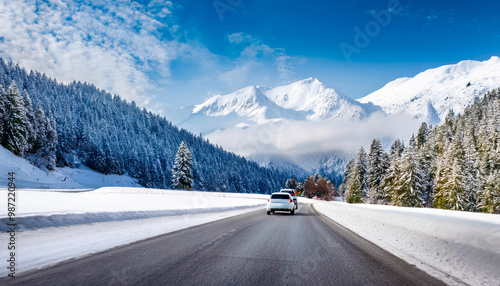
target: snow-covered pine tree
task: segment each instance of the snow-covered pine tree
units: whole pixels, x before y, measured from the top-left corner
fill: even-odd
[[[368,188],[367,160],[367,156],[365,151],[362,146],[359,150],[352,173],[351,177],[347,186],[347,190],[346,201],[349,203],[363,203],[367,196]]]
[[[36,133],[34,129],[35,115],[30,97],[27,91],[25,89],[22,94],[23,104],[26,110],[26,117],[27,121],[26,128],[27,152],[33,153],[33,146],[35,142],[36,138]]]
[[[396,185],[396,187],[392,193],[391,202],[392,200],[393,205],[409,207],[422,207],[424,203],[422,196],[422,192],[424,189],[424,175],[419,165],[415,151],[415,140],[411,141],[410,142],[409,146],[401,158],[401,174]]]
[[[175,160],[175,162],[172,173],[173,180],[172,189],[182,189],[191,190],[193,183],[193,176],[191,170],[192,166],[192,157],[191,153],[187,147],[184,142],[181,142]]]
[[[382,180],[384,179],[387,170],[389,166],[389,162],[388,162],[380,140],[378,139],[374,139],[371,144],[370,151],[368,155],[368,183],[369,189],[367,202],[374,204],[378,203],[379,200],[383,198],[383,191],[381,187]]]
[[[389,161],[389,167],[386,173],[386,177],[382,180],[381,184],[381,188],[383,191],[383,202],[386,203],[391,202],[392,198],[397,190],[401,174],[401,157],[405,149],[404,143],[400,139],[396,139],[392,144],[388,155]]]
[[[53,126],[50,119],[46,117],[40,106],[35,113],[32,126],[34,134],[31,138],[35,139],[32,143],[30,152],[34,155],[29,155],[29,160],[37,166],[43,169],[52,170],[56,167],[56,153],[55,153],[57,142],[57,135],[56,130]]]
[[[500,171],[497,170],[491,174],[488,178],[485,186],[483,190],[478,191],[477,198],[477,209],[482,212],[489,213],[500,214]]]
[[[28,122],[26,115],[26,110],[24,106],[24,102],[14,81],[6,94],[6,111],[4,119],[4,125],[2,145],[14,154],[18,156],[23,156],[28,147],[26,138]]]
[[[391,146],[389,153],[389,157],[391,161],[395,159],[396,158],[400,158],[405,149],[404,143],[399,139],[396,139]]]
[[[433,202],[434,194],[434,178],[436,170],[436,156],[434,148],[434,139],[432,135],[433,130],[428,130],[429,137],[425,141],[421,146],[417,148],[417,154],[419,165],[423,174],[424,174],[423,181],[423,188],[422,197],[427,207],[431,207]],[[418,141],[418,135],[417,137],[417,143]]]
[[[343,181],[339,187],[339,194],[346,200],[347,191],[347,187],[350,183],[350,179],[351,180],[354,167],[355,163],[355,159],[351,159],[347,164],[345,168]]]
[[[466,111],[468,114],[464,114],[463,123],[463,128],[462,132],[463,140],[462,144],[464,157],[463,159],[464,163],[464,182],[467,205],[465,210],[471,211],[475,211],[477,204],[477,197],[478,175],[477,169],[476,167],[478,162],[477,151],[477,147],[475,133],[475,120],[472,113]]]
[[[39,149],[43,147],[44,141],[45,136],[47,131],[46,128],[47,123],[47,119],[43,110],[40,106],[35,113],[35,118],[33,126],[33,131],[37,134],[34,136],[35,140],[32,145],[32,149],[33,153],[36,153]]]
[[[416,139],[416,143],[418,148],[421,148],[426,141],[428,140],[429,132],[429,128],[426,122],[422,122],[422,123],[418,131]]]
[[[469,204],[465,188],[465,176],[464,172],[465,166],[463,158],[464,157],[463,153],[462,140],[459,136],[455,136],[453,141],[446,152],[437,173],[435,186],[436,192],[434,199],[434,207],[439,208],[457,210],[466,210]]]

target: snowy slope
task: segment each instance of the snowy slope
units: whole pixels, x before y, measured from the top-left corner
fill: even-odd
[[[314,208],[328,217],[366,239],[450,285],[500,285],[500,273],[498,269],[500,262],[500,215],[422,208],[409,208],[388,206],[315,201]]]
[[[11,172],[15,172],[15,183],[18,188],[63,189],[74,189],[95,188],[105,186],[139,186],[135,179],[129,177],[124,175],[106,175],[95,172],[83,166],[74,169],[68,168],[56,168],[56,170],[48,173],[31,164],[23,158],[17,157],[0,145],[0,174],[4,174],[7,179],[7,173]]]
[[[451,108],[456,113],[462,112],[468,104],[473,103],[475,97],[481,96],[489,91],[500,87],[500,58],[495,56],[485,62],[466,60],[453,65],[447,65],[425,71],[412,78],[399,78],[389,83],[382,88],[358,100],[362,103],[371,103],[381,106],[386,113],[391,114],[402,112],[408,112],[418,118],[433,123],[440,123]]]
[[[74,180],[68,179],[65,180],[65,176],[57,172],[53,172],[47,173],[31,164],[24,159],[16,156],[0,145],[0,172],[6,179],[9,172],[15,172],[15,183],[18,188],[85,188]]]

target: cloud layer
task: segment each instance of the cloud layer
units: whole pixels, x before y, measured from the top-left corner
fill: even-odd
[[[226,149],[245,156],[260,154],[273,154],[291,156],[297,156],[312,153],[339,151],[351,154],[356,152],[361,145],[367,149],[374,138],[385,139],[401,138],[407,140],[415,130],[417,130],[421,122],[406,114],[386,115],[379,113],[375,113],[368,118],[361,120],[344,122],[333,120],[326,120],[317,122],[305,121],[283,120],[271,123],[243,128],[235,127],[213,132],[206,136],[211,142],[222,146]]]
[[[169,29],[164,18],[170,15],[171,2],[153,1],[147,6],[136,3],[117,0],[103,1],[81,1],[63,0],[41,1],[17,0],[15,1],[0,1],[0,56],[17,62],[22,66],[42,72],[63,82],[70,82],[74,80],[94,83],[98,87],[117,94],[129,100],[135,100],[141,105],[147,104],[151,97],[147,95],[154,87],[148,75],[153,71],[169,75],[169,62],[175,57],[178,50],[182,48],[178,42],[161,40],[158,36],[161,30]]]

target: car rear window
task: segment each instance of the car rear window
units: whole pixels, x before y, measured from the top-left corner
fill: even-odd
[[[289,199],[289,195],[287,194],[273,194],[272,196],[271,194],[271,199]]]

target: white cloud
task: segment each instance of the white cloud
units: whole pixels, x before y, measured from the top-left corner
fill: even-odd
[[[417,130],[421,122],[405,114],[400,114],[387,116],[376,112],[367,119],[357,121],[341,122],[332,119],[318,122],[286,120],[243,128],[235,127],[213,132],[206,136],[212,143],[221,145],[226,149],[245,156],[267,154],[276,154],[290,156],[296,156],[311,153],[339,151],[351,154],[357,152],[360,146],[367,148],[374,138],[401,138],[408,141],[412,131]]]
[[[179,99],[179,93],[197,98],[197,94],[205,94],[212,90],[232,91],[253,84],[274,84],[278,80],[290,80],[300,58],[288,56],[283,48],[269,46],[258,39],[242,32],[229,35],[228,40],[239,54],[236,58],[215,54],[196,39],[192,39],[187,31],[178,25],[174,12],[176,5],[170,1],[154,0],[144,5],[134,0],[18,0],[14,1],[0,1],[0,57],[11,60],[28,69],[36,70],[65,83],[73,81],[86,81],[130,101],[134,100],[139,105],[161,112],[166,108],[158,106],[176,105],[180,101],[183,105],[196,103],[199,99]],[[180,75],[173,74],[172,67],[181,69]],[[173,66],[173,61],[179,64]]]
[[[250,35],[245,34],[242,32],[227,35],[230,43],[240,45],[246,45],[241,52],[239,61],[243,62],[248,61],[255,61],[266,57],[270,57],[275,66],[279,76],[282,79],[291,79],[296,65],[304,62],[304,58],[288,56],[284,48],[273,48],[266,44],[262,43],[262,41]],[[234,69],[241,69],[242,66],[246,66],[246,64],[240,64]]]
[[[240,44],[244,42],[250,42],[254,41],[253,37],[252,37],[249,35],[244,34],[243,32],[238,32],[240,33],[234,33],[229,35],[228,38],[231,43]]]
[[[169,15],[171,2],[157,2],[151,7],[144,7],[139,4],[130,2],[126,5],[122,0],[103,1],[88,1],[54,0],[50,2],[22,0],[0,2],[0,56],[17,62],[22,66],[42,72],[63,82],[84,81],[93,83],[98,87],[120,95],[126,99],[136,101],[141,105],[147,104],[151,99],[147,92],[155,88],[147,75],[151,72],[160,72],[164,75],[170,75],[169,63],[175,57],[180,43],[161,41],[156,34],[158,29],[165,25],[155,18]]]

